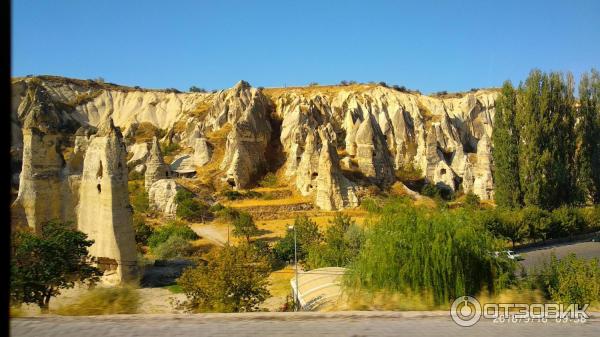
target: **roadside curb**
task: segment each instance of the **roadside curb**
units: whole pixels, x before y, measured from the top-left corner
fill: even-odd
[[[324,319],[351,319],[374,318],[405,319],[446,318],[450,319],[449,311],[348,311],[344,312],[262,312],[240,313],[210,313],[188,314],[134,314],[112,315],[84,316],[65,316],[53,315],[22,317],[10,318],[15,319],[43,320],[48,319],[73,320],[85,319],[104,320],[301,320]],[[600,319],[600,312],[588,312],[590,319]]]

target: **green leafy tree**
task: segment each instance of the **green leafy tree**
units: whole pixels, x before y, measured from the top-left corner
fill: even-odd
[[[494,131],[492,135],[493,147],[492,152],[495,168],[493,172],[495,188],[495,200],[498,206],[512,208],[521,206],[522,202],[521,186],[518,179],[514,178],[519,176],[519,131],[515,123],[517,108],[517,97],[516,92],[510,82],[506,81],[496,102],[496,106],[494,120]]]
[[[519,156],[519,169],[520,185],[523,190],[524,204],[531,206],[538,206],[545,209],[552,209],[573,201],[576,195],[574,162],[575,144],[574,128],[575,122],[574,99],[574,82],[570,74],[565,77],[558,73],[545,74],[538,70],[533,70],[525,82],[519,89],[517,103],[517,123],[520,127]]]
[[[102,274],[99,269],[93,266],[94,261],[88,252],[88,248],[93,244],[93,240],[87,240],[87,235],[74,229],[70,225],[54,221],[50,221],[42,226],[41,233],[37,234],[24,231],[18,231],[13,234],[11,245],[11,276],[10,295],[12,300],[17,303],[36,303],[44,313],[48,311],[50,299],[60,294],[62,289],[73,288],[77,282],[92,284],[97,282]]]
[[[482,220],[486,229],[496,237],[503,238],[511,241],[513,249],[517,243],[521,241],[528,236],[528,227],[522,222],[521,213],[508,210],[498,210],[498,211],[486,213]]]
[[[552,233],[554,237],[572,236],[575,234],[584,230],[586,226],[584,219],[581,215],[575,208],[568,206],[560,206],[562,207],[553,210],[551,215],[553,220],[553,226]]]
[[[245,237],[247,242],[250,243],[250,238],[259,234],[259,231],[254,222],[251,215],[245,212],[240,212],[237,217],[233,221],[233,229],[232,234],[237,237]]]
[[[580,193],[579,201],[590,201],[594,203],[600,203],[600,74],[597,70],[593,69],[590,74],[584,73],[581,77],[579,85],[579,98],[580,106],[577,112],[577,117],[578,121],[576,126],[577,144],[576,160],[577,174],[577,183]]]
[[[331,222],[324,234],[322,243],[317,245],[310,246],[306,263],[309,268],[316,268],[334,266],[347,266],[357,256],[364,241],[364,231],[348,216],[339,212]]]
[[[312,221],[306,216],[302,215],[297,217],[294,221],[294,228],[296,232],[297,255],[298,261],[301,262],[305,260],[310,246],[321,243],[322,238],[322,234],[319,230],[317,223]],[[273,251],[276,259],[282,262],[286,262],[293,261],[294,257],[294,230],[288,230],[285,237],[274,246]]]
[[[527,237],[532,240],[535,241],[539,239],[545,241],[550,233],[553,222],[552,216],[549,212],[534,206],[528,206],[521,211],[521,220],[523,224],[523,228],[526,228],[527,232]]]
[[[237,247],[229,245],[213,249],[205,259],[208,263],[192,268],[186,269],[177,281],[187,298],[183,305],[188,311],[215,312],[242,312],[257,311],[259,306],[269,295],[267,278],[269,273],[269,264],[266,257],[258,254],[256,249],[249,245],[244,244]]]

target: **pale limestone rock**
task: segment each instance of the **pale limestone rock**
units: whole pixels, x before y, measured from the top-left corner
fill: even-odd
[[[171,171],[180,175],[195,174],[196,170],[196,167],[194,159],[191,155],[187,154],[182,154],[175,157],[173,161],[170,165],[170,169]]]
[[[22,135],[23,149],[22,168],[20,176],[18,195],[11,208],[13,224],[17,225],[28,226],[36,231],[40,231],[42,223],[55,218],[63,221],[75,219],[67,219],[68,210],[73,209],[74,205],[63,202],[65,177],[65,162],[60,150],[60,144],[62,137],[59,131],[60,123],[59,110],[49,101],[47,92],[42,87],[29,89],[19,108],[19,114],[24,117]]]
[[[193,151],[192,159],[195,165],[201,167],[205,165],[210,162],[212,153],[207,141],[205,137],[199,137],[194,140],[193,147]]]
[[[342,175],[339,165],[339,160],[335,146],[333,146],[331,137],[327,131],[327,127],[321,127],[319,130],[319,135],[322,145],[319,157],[318,170],[318,175],[316,178],[316,184],[315,205],[324,210],[335,210],[358,206],[359,202],[356,192],[355,185]]]
[[[126,151],[120,131],[114,126],[109,116],[99,125],[98,132],[90,141],[85,157],[82,176],[79,190],[78,229],[87,234],[89,239],[94,240],[94,244],[89,249],[90,255],[97,257],[99,266],[104,272],[104,281],[113,284],[136,280],[137,264],[136,247],[132,222],[132,208],[129,203],[126,158]]]
[[[215,107],[209,114],[206,121],[214,128],[218,128],[227,123],[232,124],[232,129],[228,135],[223,160],[220,165],[220,169],[224,172],[223,180],[235,189],[247,187],[253,178],[266,168],[265,152],[271,135],[271,129],[268,119],[266,98],[261,91],[250,87],[246,82],[241,81],[232,89],[219,95],[219,99],[215,103]]]
[[[489,200],[493,199],[493,178],[491,168],[491,147],[489,138],[485,132],[477,145],[477,163],[475,167],[474,174],[475,178],[473,186],[473,193],[479,196],[481,200]]]
[[[174,179],[162,179],[153,183],[148,192],[149,203],[151,209],[161,212],[167,216],[172,217],[176,215],[177,205],[175,199],[176,194],[182,187],[177,184]]]
[[[360,169],[366,177],[371,178],[375,183],[384,185],[391,184],[395,179],[393,169],[393,165],[389,157],[389,153],[382,133],[378,126],[374,123],[372,115],[368,115],[360,125],[355,136],[357,162]]]
[[[127,161],[127,165],[129,169],[137,166],[141,164],[145,164],[149,155],[149,148],[148,144],[144,142],[145,143],[138,143],[131,145],[128,149],[128,153],[132,153],[132,157]]]
[[[146,165],[145,178],[145,183],[144,185],[147,192],[150,187],[156,181],[170,177],[171,173],[168,165],[165,164],[163,158],[158,141],[156,137],[154,137],[152,143],[145,165]]]

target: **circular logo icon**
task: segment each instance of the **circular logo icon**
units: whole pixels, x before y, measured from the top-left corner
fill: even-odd
[[[469,296],[460,296],[452,303],[450,311],[451,316],[454,322],[461,326],[468,327],[473,325],[479,321],[481,317],[482,313],[482,309],[480,304],[478,300],[473,297]]]

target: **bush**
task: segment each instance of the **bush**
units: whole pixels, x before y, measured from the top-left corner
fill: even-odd
[[[165,260],[167,259],[182,258],[190,256],[193,248],[189,240],[177,235],[171,236],[165,241],[159,244],[152,249],[152,253],[156,258]]]
[[[216,217],[222,218],[228,221],[232,221],[236,219],[239,215],[239,211],[231,207],[221,206],[223,207],[219,210],[215,212]]]
[[[422,194],[429,197],[434,198],[446,200],[452,200],[454,197],[454,193],[448,188],[444,187],[440,187],[440,186],[427,183],[423,187],[421,191],[421,195]]]
[[[382,81],[378,82],[378,84],[379,86],[388,87],[387,83],[383,81]]]
[[[600,301],[600,262],[597,258],[587,260],[583,258],[578,258],[572,253],[560,260],[559,261],[553,253],[548,261],[546,261],[539,271],[536,271],[536,277],[537,285],[543,291],[547,298],[560,303],[576,303],[582,306],[594,302]]]
[[[275,187],[278,185],[278,181],[277,177],[274,173],[270,172],[266,174],[260,182],[259,185],[263,187]]]
[[[137,171],[133,170],[129,172],[128,176],[128,180],[133,181],[138,180],[142,180],[145,178],[144,175]]]
[[[480,205],[480,197],[475,194],[471,192],[470,192],[466,194],[464,203],[465,205],[466,206],[472,208],[478,208]]]
[[[190,221],[199,221],[204,222],[204,220],[211,216],[208,205],[205,204],[195,199],[193,194],[189,191],[185,189],[180,189],[175,196],[175,200],[177,204],[176,215],[185,220]]]
[[[550,236],[551,237],[555,235],[552,235],[553,220],[549,212],[536,207],[530,206],[521,210],[520,220],[521,220],[523,228],[527,229],[527,237],[533,241],[540,239],[544,241]]]
[[[437,304],[447,303],[458,296],[479,294],[483,289],[493,293],[514,283],[513,274],[515,263],[507,258],[493,258],[490,252],[501,249],[502,243],[495,240],[489,232],[476,223],[472,212],[464,211],[441,211],[418,208],[402,203],[394,203],[385,207],[378,222],[372,225],[366,233],[366,240],[355,260],[350,266],[350,270],[345,280],[345,286],[375,292],[380,291],[430,293]]]
[[[58,315],[76,316],[105,315],[112,314],[137,314],[140,303],[140,297],[134,288],[128,287],[113,287],[109,288],[96,288],[83,294],[75,303],[68,305],[62,306],[55,311]]]
[[[133,218],[133,222],[135,233],[135,239],[137,244],[144,246],[148,245],[148,239],[154,232],[153,228],[145,223],[143,218],[136,214],[135,214]]]
[[[254,191],[242,192],[240,192],[236,190],[226,190],[220,193],[223,196],[229,200],[238,200],[247,199],[260,198],[262,195],[262,193]]]
[[[220,247],[212,250],[205,259],[208,264],[186,269],[177,281],[187,299],[182,305],[189,311],[233,312],[247,312],[259,310],[259,306],[269,295],[267,278],[270,270],[266,257],[257,254],[257,250],[245,244],[240,246],[230,246]]]
[[[145,190],[142,183],[129,183],[130,201],[133,208],[134,212],[139,213],[146,213],[149,209],[149,199],[148,194]]]
[[[172,155],[180,150],[180,148],[179,144],[175,143],[170,143],[172,144],[165,145],[161,145],[161,150],[163,155],[166,156]]]
[[[178,236],[184,239],[189,240],[194,240],[199,239],[199,236],[190,228],[186,225],[180,222],[176,221],[172,221],[163,226],[156,229],[148,239],[148,245],[153,249],[162,243],[166,242],[170,237],[174,236]]]

